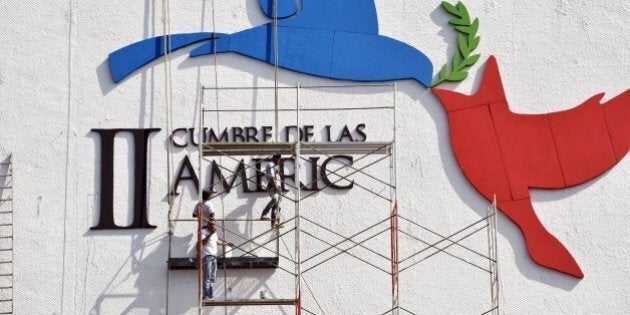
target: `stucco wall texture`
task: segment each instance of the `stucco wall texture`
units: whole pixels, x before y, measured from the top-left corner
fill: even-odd
[[[151,64],[118,85],[113,84],[106,62],[108,53],[138,40],[163,34],[162,1],[4,1],[0,1],[0,155],[12,154],[15,165],[14,192],[14,313],[21,314],[195,314],[196,277],[193,271],[172,272],[167,283],[168,230],[165,79],[163,59]],[[542,1],[466,0],[471,15],[480,19],[482,61],[492,54],[498,58],[511,108],[518,113],[542,113],[568,109],[603,91],[607,99],[630,88],[629,4],[624,1]],[[526,253],[523,239],[516,226],[501,214],[498,221],[501,314],[630,314],[630,180],[630,157],[602,176],[579,187],[557,191],[533,191],[533,203],[542,221],[572,252],[586,275],[582,281],[534,265]],[[366,123],[369,140],[391,140],[394,120],[397,128],[397,193],[401,214],[446,235],[482,218],[488,205],[461,174],[450,147],[446,114],[434,95],[414,81],[397,82],[396,115],[369,112],[356,114],[322,113],[303,120],[320,128]],[[149,150],[149,216],[155,230],[91,231],[98,217],[100,142],[93,128],[162,128],[151,139]],[[442,253],[400,274],[401,306],[416,314],[479,314],[490,309],[489,275]],[[217,57],[217,83],[213,56],[188,59],[189,48],[172,55],[173,127],[192,128],[198,120],[197,106],[216,107],[213,96],[200,93],[200,86],[274,86],[274,68],[230,53]],[[344,254],[304,277],[314,294],[304,293],[305,306],[319,314],[381,314],[391,307],[389,276]],[[454,51],[455,35],[438,1],[376,0],[381,34],[401,40],[425,52],[438,68]],[[267,22],[255,1],[169,1],[171,33],[211,31],[230,33]],[[388,203],[358,188],[346,193],[326,192],[304,205],[304,212],[349,235],[388,215]],[[274,296],[285,297],[293,292],[293,280],[281,271],[230,271],[226,280],[220,271],[218,287],[230,289],[230,294],[255,297],[266,288]],[[122,135],[116,142],[115,217],[122,226],[130,222],[132,171],[130,137]],[[354,93],[344,90],[311,96],[316,105],[375,106],[390,103],[389,93]],[[236,191],[217,204],[221,212],[239,208],[243,216],[256,217],[266,201],[265,195],[244,195]],[[272,96],[242,94],[220,95],[220,107],[259,107],[273,108]],[[272,125],[274,116],[246,114],[220,116],[220,126]],[[188,218],[196,196],[189,182],[181,186],[174,208],[175,217]],[[340,83],[280,70],[279,83],[284,86],[300,84],[336,84]],[[174,254],[191,254],[192,227],[178,224]],[[443,86],[467,93],[476,90],[484,65],[479,62],[465,83]],[[293,309],[273,307],[251,308],[228,308],[229,314],[291,314]],[[400,237],[401,257],[423,247],[412,239]],[[482,252],[488,249],[484,232],[463,242]],[[195,147],[175,150],[176,167],[187,153],[197,166]],[[387,255],[389,241],[386,235],[368,244]],[[305,252],[314,252],[323,245],[304,239]],[[372,173],[388,179],[389,165],[380,165]],[[281,115],[280,126],[295,124],[294,115]],[[367,177],[355,177],[356,182],[372,185]],[[204,311],[224,314],[223,307]],[[451,252],[458,255],[466,253],[454,247]],[[285,104],[295,106],[289,94]],[[400,228],[415,233],[411,225]],[[377,262],[388,269],[387,261]]]

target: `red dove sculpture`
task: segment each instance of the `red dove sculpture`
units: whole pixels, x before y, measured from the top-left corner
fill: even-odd
[[[630,90],[602,104],[600,102],[605,94],[598,94],[577,107],[565,111],[534,115],[518,114],[510,111],[504,91],[496,59],[490,56],[479,91],[473,95],[466,95],[451,91],[439,89],[433,90],[447,111],[450,128],[451,144],[457,160],[465,176],[486,199],[491,200],[496,195],[499,209],[517,225],[522,232],[531,258],[540,265],[579,278],[585,277],[576,261],[566,247],[545,228],[534,211],[529,192],[529,188],[561,189],[581,184],[593,179],[610,169],[626,155],[630,148]]]

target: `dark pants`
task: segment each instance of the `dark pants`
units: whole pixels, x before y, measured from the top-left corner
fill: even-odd
[[[279,200],[278,195],[274,195],[270,197],[272,198],[271,199],[266,206],[263,211],[262,216],[263,216],[267,215],[271,210],[271,220],[274,221],[276,220],[278,211],[279,209]]]
[[[208,255],[203,257],[203,289],[204,295],[203,293],[204,298],[213,298],[213,289],[216,278],[217,266],[217,256]]]

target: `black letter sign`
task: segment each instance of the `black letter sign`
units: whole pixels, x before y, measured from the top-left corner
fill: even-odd
[[[99,134],[101,141],[101,177],[100,210],[99,223],[90,230],[142,229],[157,228],[149,224],[147,216],[147,151],[148,139],[151,133],[159,131],[161,129],[92,129],[93,132]],[[134,213],[132,225],[125,227],[117,226],[114,222],[113,203],[114,181],[114,139],[118,132],[128,132],[133,135],[134,149],[135,152],[134,157],[135,162],[134,169],[134,196],[133,209]]]
[[[331,181],[328,176],[328,171],[327,167],[330,162],[333,161],[345,160],[349,162],[347,165],[352,166],[353,164],[353,156],[338,155],[332,157],[328,159],[322,164],[321,171],[321,179],[325,184],[333,189],[338,190],[349,190],[353,188],[354,184],[354,180],[351,181],[346,178],[342,180],[341,175],[335,174],[339,179],[334,182]],[[343,180],[350,181],[350,184],[345,186],[337,185],[336,183]],[[337,173],[338,169],[333,172]]]

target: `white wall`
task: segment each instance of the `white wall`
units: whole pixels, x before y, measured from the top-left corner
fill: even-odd
[[[13,153],[15,166],[15,314],[163,314],[166,306],[167,225],[164,84],[164,63],[157,61],[116,86],[110,78],[106,62],[107,54],[134,41],[163,34],[161,2],[95,1],[0,1],[0,154]],[[626,21],[630,8],[626,2],[553,0],[542,3],[496,0],[466,1],[472,15],[481,18],[481,53],[498,56],[512,110],[524,113],[541,113],[569,108],[604,90],[610,98],[630,87],[629,25]],[[587,184],[560,191],[533,191],[533,199],[541,220],[572,252],[586,275],[581,281],[536,266],[527,255],[520,232],[505,216],[498,219],[502,314],[545,314],[603,313],[626,314],[630,312],[629,223],[630,160],[626,159],[605,175]],[[398,82],[398,196],[403,214],[447,235],[480,218],[487,205],[461,174],[451,152],[445,113],[433,95],[413,81]],[[164,129],[150,139],[150,220],[157,230],[90,232],[97,219],[99,141],[92,128],[152,128]],[[401,274],[401,306],[419,314],[478,314],[490,308],[487,274],[442,254]],[[389,277],[344,256],[306,278],[325,311],[330,314],[370,314],[388,310]],[[424,51],[438,67],[453,50],[454,33],[446,26],[449,17],[438,8],[439,1],[377,0],[381,33],[402,40]],[[175,127],[191,127],[197,119],[195,109],[201,100],[199,85],[214,86],[213,57],[188,59],[185,51],[176,53],[172,61]],[[307,208],[337,228],[355,231],[387,214],[376,198],[356,189],[347,194],[324,193]],[[273,67],[233,55],[218,56],[218,85],[272,86]],[[212,1],[172,1],[171,6],[171,32],[193,32],[212,29]],[[216,30],[228,33],[264,23],[254,0],[240,1],[216,1]],[[281,272],[230,273],[228,281],[237,290],[244,290],[255,296],[262,286],[274,287],[276,292],[291,291],[291,283]],[[193,272],[173,272],[170,279],[169,304],[170,314],[194,313],[195,278]],[[117,141],[116,222],[126,223],[129,205],[128,142]],[[266,200],[234,194],[225,199],[226,207],[252,206],[255,217]],[[280,84],[327,84],[336,82],[280,71]],[[189,186],[176,201],[175,214],[186,218],[194,201]],[[472,79],[448,87],[470,93],[480,77],[481,65],[471,71]],[[267,118],[244,115],[228,119],[235,125],[265,124]],[[377,117],[360,117],[369,124],[368,133],[386,139],[391,135],[376,125]],[[418,243],[401,237],[401,256],[420,248]],[[465,243],[483,252],[487,246],[483,233]],[[247,314],[278,313],[278,308],[252,309],[230,309]],[[318,117],[318,126],[328,121],[338,126],[346,123],[345,119]],[[322,100],[334,105],[344,95],[331,93]],[[317,311],[311,296],[304,294],[306,306]],[[386,248],[387,238],[374,241],[375,248]],[[331,212],[345,206],[352,210],[343,214]],[[177,151],[176,162],[187,152]],[[387,177],[387,169],[375,171]],[[245,106],[253,99],[242,97]]]

